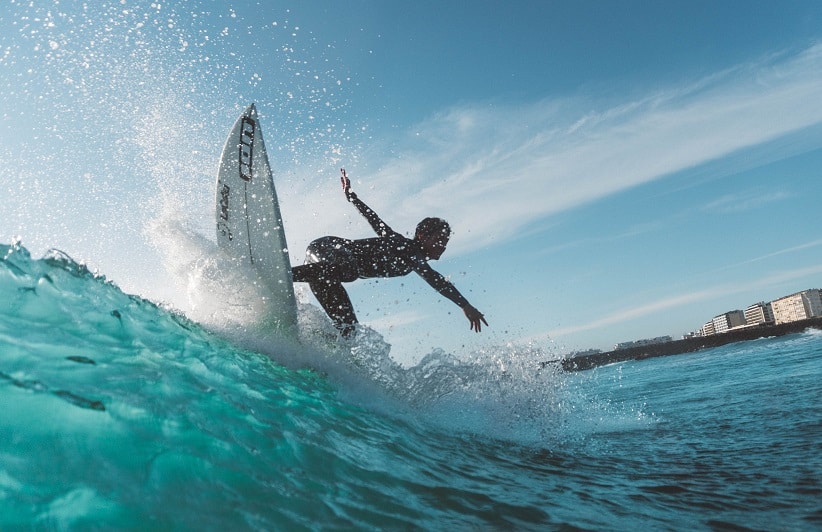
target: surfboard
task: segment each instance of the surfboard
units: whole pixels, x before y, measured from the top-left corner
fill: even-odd
[[[279,203],[255,105],[251,103],[232,126],[223,149],[219,165],[216,187],[215,217],[218,247],[238,267],[251,270],[263,296],[270,298],[271,320],[275,328],[294,338],[297,331],[297,314],[288,249]]]

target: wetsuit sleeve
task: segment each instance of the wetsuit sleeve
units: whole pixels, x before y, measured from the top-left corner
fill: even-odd
[[[378,236],[384,237],[396,233],[388,225],[384,223],[376,213],[362,201],[357,196],[354,192],[350,192],[349,197],[349,201],[356,206],[358,210],[366,219]]]
[[[452,283],[426,263],[421,263],[415,270],[424,280],[442,295],[453,302],[461,308],[464,307],[470,303],[465,299]]]

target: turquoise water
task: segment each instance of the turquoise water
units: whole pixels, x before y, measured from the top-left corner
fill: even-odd
[[[411,369],[394,365],[376,332],[364,331],[355,344],[285,344],[256,352],[239,347],[240,343],[148,301],[128,295],[57,251],[35,261],[20,244],[0,247],[0,529],[117,529],[132,528],[266,530],[299,529],[719,529],[810,530],[822,528],[822,334],[815,332],[732,345],[700,353],[632,362],[569,375],[537,363],[549,355],[534,348],[501,347],[457,358],[436,350]]]

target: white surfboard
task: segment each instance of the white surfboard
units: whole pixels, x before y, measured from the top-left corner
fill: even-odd
[[[255,106],[251,104],[238,119],[231,129],[223,150],[219,167],[216,188],[216,208],[215,215],[218,247],[241,268],[248,268],[256,274],[255,282],[260,284],[260,292],[270,299],[272,325],[293,338],[297,331],[297,314],[288,249],[281,215],[272,175]]]

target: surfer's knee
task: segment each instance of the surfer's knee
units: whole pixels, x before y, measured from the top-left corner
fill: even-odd
[[[342,238],[333,236],[326,236],[314,240],[307,246],[305,263],[330,262],[338,255],[348,250],[346,245],[348,241]]]

